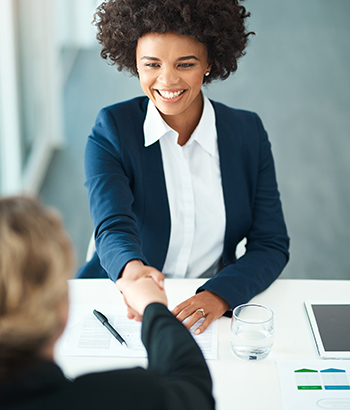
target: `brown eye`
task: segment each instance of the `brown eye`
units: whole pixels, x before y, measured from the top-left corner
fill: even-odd
[[[194,64],[192,63],[182,63],[178,65],[178,67],[183,68],[188,68],[194,66]]]
[[[157,63],[149,63],[145,64],[146,66],[147,67],[154,68],[159,67],[161,66]]]

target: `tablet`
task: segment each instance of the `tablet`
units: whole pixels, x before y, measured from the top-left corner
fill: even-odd
[[[319,355],[323,358],[342,359],[350,359],[350,300],[345,301],[305,301],[305,305],[314,337],[317,347]]]

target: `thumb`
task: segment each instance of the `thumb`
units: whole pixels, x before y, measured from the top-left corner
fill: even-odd
[[[156,270],[152,270],[149,276],[151,277],[161,290],[165,289],[164,288],[164,275],[160,272]]]

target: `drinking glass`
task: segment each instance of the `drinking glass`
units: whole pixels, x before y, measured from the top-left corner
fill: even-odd
[[[272,310],[265,306],[257,304],[244,304],[234,308],[231,324],[231,345],[233,353],[239,358],[247,360],[260,360],[265,358],[270,353],[274,339],[274,314]]]

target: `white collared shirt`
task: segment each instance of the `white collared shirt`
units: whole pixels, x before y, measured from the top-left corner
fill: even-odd
[[[162,272],[168,277],[182,278],[187,277],[193,278],[201,276],[206,272],[206,276],[212,276],[216,273],[218,263],[222,255],[226,221],[224,201],[222,187],[214,109],[209,100],[203,95],[204,103],[203,112],[199,123],[187,143],[183,147],[177,143],[178,133],[167,125],[152,102],[149,100],[144,126],[145,147],[149,146],[159,140],[162,156],[171,220],[170,238],[168,250],[164,266]]]

